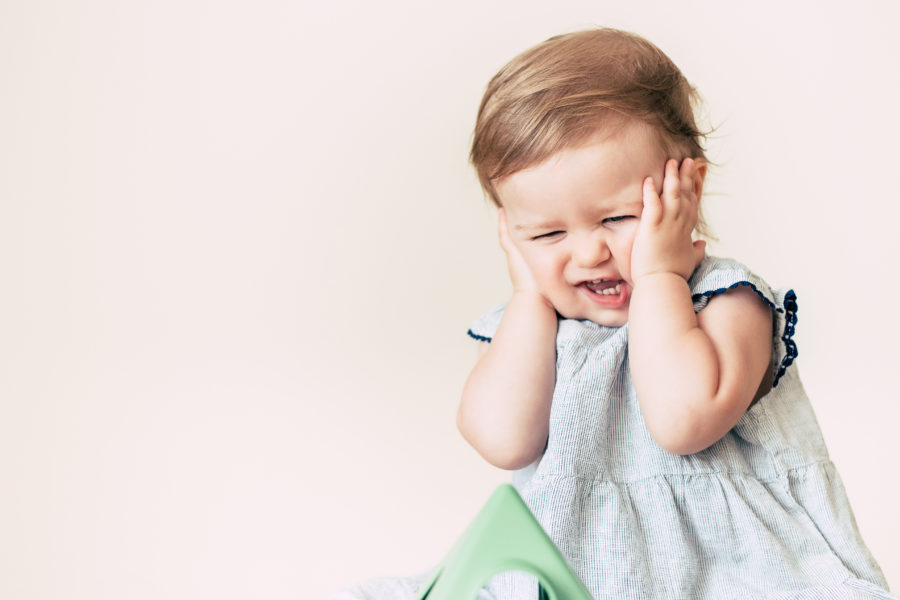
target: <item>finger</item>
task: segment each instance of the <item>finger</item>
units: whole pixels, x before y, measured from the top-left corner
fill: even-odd
[[[698,211],[699,209],[699,199],[695,191],[696,161],[691,158],[685,158],[682,163],[679,171],[680,181],[680,202],[679,204],[680,216],[684,218],[687,224],[692,231],[699,219]]]
[[[680,173],[681,194],[683,198],[692,202],[692,204],[695,197],[693,179],[696,168],[696,164],[694,160],[690,158],[685,158],[681,164]]]
[[[678,171],[678,161],[671,159],[666,162],[664,174],[663,193],[662,197],[664,210],[673,217],[678,215],[680,202],[681,191],[680,187],[681,183]]]
[[[501,247],[505,250],[507,250],[510,244],[508,226],[505,213],[505,209],[501,207],[498,211],[498,235]]]
[[[662,205],[660,197],[657,193],[655,183],[652,177],[646,177],[643,183],[642,196],[643,194],[643,211],[641,216],[641,220],[654,225],[659,223],[662,215]]]
[[[686,200],[692,205],[696,205],[700,199],[697,195],[697,191],[695,187],[695,180],[697,173],[697,162],[692,158],[686,158],[681,164],[681,197]]]

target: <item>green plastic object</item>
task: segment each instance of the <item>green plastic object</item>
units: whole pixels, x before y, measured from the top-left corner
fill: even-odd
[[[539,581],[539,599],[560,600],[592,600],[590,594],[571,569],[558,549],[542,528],[512,485],[505,484],[498,487],[463,535],[455,544],[430,581],[422,589],[417,600],[476,600],[479,591],[490,577],[509,571],[518,571],[533,574]]]

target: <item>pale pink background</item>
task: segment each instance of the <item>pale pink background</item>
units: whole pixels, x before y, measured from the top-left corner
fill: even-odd
[[[484,204],[466,158],[477,103],[488,78],[512,55],[553,34],[603,23],[634,30],[659,43],[701,89],[718,132],[709,145],[714,168],[706,200],[709,218],[722,241],[712,252],[739,257],[775,284],[793,286],[800,296],[799,365],[866,538],[894,587],[900,589],[900,397],[896,385],[898,354],[898,193],[900,77],[897,8],[878,2],[803,2],[497,1],[413,2],[8,0],[0,4],[0,595],[10,599],[323,598],[340,586],[374,575],[412,573],[438,562],[504,474],[485,465],[454,431],[455,402],[476,350],[465,334],[469,321],[508,294],[504,262],[494,239],[494,212]]]

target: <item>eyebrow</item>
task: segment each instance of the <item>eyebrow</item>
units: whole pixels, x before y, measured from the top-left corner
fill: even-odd
[[[561,222],[547,221],[549,222],[528,223],[524,224],[518,224],[514,225],[514,229],[519,231],[526,230],[534,230],[553,229],[557,229],[561,227]]]
[[[547,221],[519,224],[514,225],[513,229],[517,231],[530,230],[550,230],[559,229],[564,226],[562,221],[555,221],[549,220]],[[642,201],[638,200],[633,200],[617,205],[613,203],[609,206],[604,206],[599,209],[597,213],[617,213],[620,208],[624,211],[638,210],[642,205]]]

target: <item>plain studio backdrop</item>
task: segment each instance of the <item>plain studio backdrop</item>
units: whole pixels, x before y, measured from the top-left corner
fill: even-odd
[[[466,158],[476,111],[487,80],[512,56],[554,34],[600,25],[630,29],[648,37],[670,55],[704,96],[703,123],[718,127],[708,146],[712,167],[705,200],[708,219],[719,238],[710,253],[738,257],[777,286],[793,287],[799,296],[799,367],[865,538],[895,588],[900,588],[900,395],[897,391],[898,282],[900,47],[898,9],[890,3],[515,1],[414,2],[5,0],[0,7],[0,596],[5,599],[318,598],[371,575],[408,575],[437,564],[506,473],[486,465],[455,431],[457,397],[477,351],[465,332],[470,322],[509,294],[505,262],[495,240],[495,212],[484,200]]]

